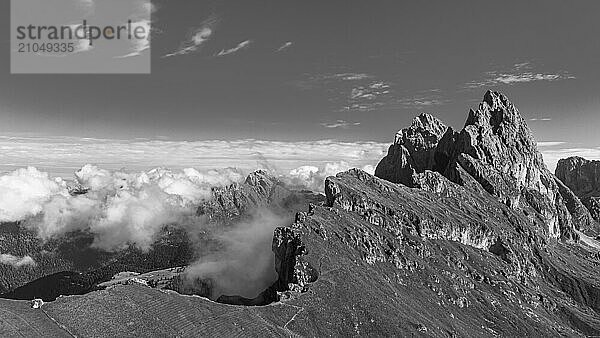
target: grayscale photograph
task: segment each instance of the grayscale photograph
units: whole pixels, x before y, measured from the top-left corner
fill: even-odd
[[[0,337],[600,337],[600,1],[594,0],[369,0],[5,0],[1,1],[0,82]]]

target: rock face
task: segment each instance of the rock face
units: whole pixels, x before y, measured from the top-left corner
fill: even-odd
[[[428,114],[421,114],[413,120],[412,125],[408,128],[400,130],[396,135],[394,142],[390,147],[387,155],[376,168],[376,176],[380,177],[384,177],[388,180],[395,183],[401,183],[408,186],[414,186],[417,180],[416,174],[436,168],[441,170],[445,169],[454,142],[455,134],[453,130],[445,125],[438,119]]]
[[[268,208],[279,213],[289,213],[295,210],[302,210],[307,203],[317,201],[321,198],[316,194],[305,191],[295,191],[287,188],[281,181],[264,171],[259,170],[249,174],[244,182],[240,184],[236,183],[225,187],[213,188],[212,191],[213,198],[199,206],[196,213],[200,216],[207,216],[210,221],[225,223],[230,222],[235,220],[249,211],[259,208]]]
[[[562,181],[578,196],[600,196],[600,161],[592,161],[579,157],[571,157],[566,159],[561,159],[558,163],[556,170],[556,176]]]
[[[600,222],[600,208],[598,208],[600,199],[593,197],[587,197],[580,200],[563,182],[556,178],[556,183],[559,187],[559,191],[573,219],[574,223],[578,225],[578,229],[584,233],[592,236],[598,234],[598,222]]]
[[[197,215],[206,215],[211,219],[221,219],[225,220],[240,216],[246,211],[255,208],[268,205],[272,195],[291,193],[276,179],[263,171],[257,171],[250,174],[242,184],[235,183],[230,186],[213,188],[212,193],[213,197],[210,201],[205,203],[198,207]]]
[[[588,197],[583,199],[583,203],[587,208],[592,216],[596,221],[600,223],[600,197]]]
[[[598,227],[587,210],[582,207],[581,202],[566,189],[561,189],[554,175],[546,168],[531,131],[516,107],[503,94],[488,91],[477,110],[470,110],[464,127],[458,134],[430,115],[422,115],[416,118],[410,128],[404,129],[398,133],[388,154],[378,165],[375,175],[391,182],[403,184],[410,187],[417,187],[422,175],[427,171],[437,172],[457,183],[464,185],[474,179],[478,184],[470,186],[479,189],[478,185],[502,203],[514,209],[533,208],[538,216],[542,218],[546,233],[551,238],[577,239],[576,230],[591,232],[597,231]]]
[[[276,291],[282,292],[287,291],[306,292],[309,285],[317,280],[318,276],[318,272],[303,258],[307,254],[307,250],[302,241],[302,231],[303,229],[298,220],[289,227],[283,228],[278,228],[275,230],[272,248],[275,256],[275,268],[278,274],[278,279],[275,284]]]
[[[556,169],[556,176],[579,197],[596,221],[600,222],[600,161],[590,161],[580,157],[573,157],[560,160]]]

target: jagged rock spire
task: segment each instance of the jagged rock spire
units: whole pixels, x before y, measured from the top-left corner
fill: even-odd
[[[502,202],[513,208],[533,209],[544,221],[547,227],[546,231],[549,237],[577,238],[576,229],[597,231],[598,226],[581,206],[581,202],[567,189],[558,186],[555,175],[549,172],[538,149],[532,133],[525,120],[517,109],[506,96],[498,92],[487,91],[477,110],[470,110],[464,127],[458,134],[431,115],[423,115],[417,117],[409,128],[403,129],[398,133],[387,155],[379,164],[375,175],[389,181],[415,187],[420,180],[418,176],[426,170],[436,171],[459,184],[464,184],[465,179],[461,175],[467,174],[476,180],[484,190]]]
[[[380,177],[395,183],[401,183],[408,186],[414,186],[414,175],[433,168],[442,167],[446,167],[448,154],[444,145],[448,144],[454,137],[454,131],[438,119],[430,114],[422,114],[414,118],[410,127],[402,129],[396,134],[394,142],[390,147],[387,155],[376,168],[376,176]]]

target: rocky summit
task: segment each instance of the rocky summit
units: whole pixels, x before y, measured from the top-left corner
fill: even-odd
[[[533,209],[538,217],[543,218],[547,234],[552,238],[577,239],[577,230],[593,233],[598,231],[597,225],[578,199],[566,189],[561,189],[561,184],[545,165],[530,129],[516,107],[501,93],[488,91],[478,109],[470,110],[464,128],[458,133],[432,116],[424,114],[416,118],[410,127],[399,131],[387,155],[378,165],[375,173],[377,177],[396,183],[400,183],[410,187],[417,187],[426,171],[437,172],[454,182],[463,185],[473,180],[478,183],[475,188],[482,188],[499,201],[513,209]]]
[[[556,176],[577,195],[588,209],[596,221],[600,222],[600,161],[592,161],[579,157],[571,157],[559,161],[556,170]]]
[[[139,274],[133,284],[111,286],[79,296],[62,297],[43,306],[44,316],[18,302],[0,300],[3,309],[36,322],[48,332],[70,336],[209,335],[278,336],[368,336],[509,337],[600,336],[600,243],[593,239],[599,226],[581,202],[571,181],[561,176],[562,181],[547,170],[528,125],[513,104],[501,93],[487,92],[477,110],[471,110],[462,130],[457,132],[429,114],[420,116],[397,134],[387,156],[379,164],[374,176],[356,168],[325,179],[325,201],[315,200],[295,216],[293,223],[275,229],[272,244],[275,282],[253,300],[229,294],[214,301],[150,287]],[[287,190],[276,181],[265,179],[265,173],[256,172],[243,184],[214,191],[215,200],[198,208],[198,214],[221,220],[241,216],[249,205],[267,203],[286,206],[290,199],[274,198]],[[24,323],[17,322],[14,330],[32,332]],[[89,318],[98,318],[98,322],[90,323]]]

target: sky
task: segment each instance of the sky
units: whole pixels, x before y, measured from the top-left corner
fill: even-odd
[[[316,0],[176,1],[158,0],[153,2],[151,50],[139,50],[152,55],[152,73],[148,75],[10,75],[9,40],[0,40],[5,52],[0,54],[0,169],[9,170],[29,164],[61,175],[90,162],[114,168],[164,166],[257,166],[266,160],[289,170],[300,165],[344,161],[356,166],[375,165],[398,130],[409,125],[412,118],[422,112],[430,112],[458,130],[462,128],[469,109],[477,106],[488,88],[506,93],[527,120],[551,169],[559,158],[576,154],[600,160],[600,37],[600,2],[544,0],[516,1],[392,1]],[[0,2],[1,30],[9,30],[9,1]]]

